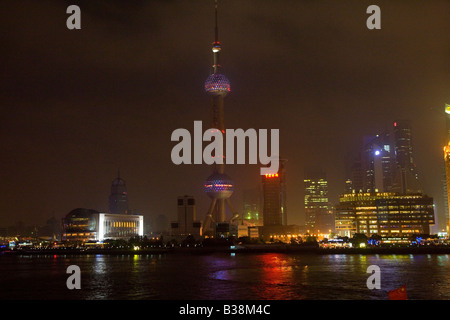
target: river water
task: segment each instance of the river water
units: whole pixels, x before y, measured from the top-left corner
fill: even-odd
[[[221,253],[206,255],[178,254],[144,255],[56,255],[0,256],[0,299],[5,300],[41,299],[114,300],[312,300],[373,300],[386,300],[388,291],[407,285],[408,299],[427,300],[450,300],[450,254],[393,255],[327,254],[329,255],[268,253],[260,254],[229,254]],[[68,290],[66,280],[71,275],[66,272],[69,265],[78,265],[81,271],[81,289]],[[369,290],[366,283],[371,274],[367,273],[367,268],[371,265],[377,265],[380,269],[381,288]]]

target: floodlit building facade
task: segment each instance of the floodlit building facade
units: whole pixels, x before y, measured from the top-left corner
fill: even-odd
[[[105,213],[101,213],[91,209],[77,208],[68,213],[63,219],[63,226],[62,241],[74,242],[101,241],[108,239],[128,239],[135,236],[143,236],[144,223],[142,215],[115,214]]]
[[[341,236],[346,236],[351,237],[356,233],[362,233],[369,237],[375,234],[384,237],[406,239],[415,234],[430,234],[430,227],[435,223],[433,199],[423,194],[413,194],[381,193],[375,192],[373,193],[354,193],[344,194],[340,196],[339,204],[335,208],[335,217],[336,233]]]

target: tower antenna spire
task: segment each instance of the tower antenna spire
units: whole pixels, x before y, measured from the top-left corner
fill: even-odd
[[[219,54],[221,50],[221,46],[219,41],[218,20],[218,0],[215,0],[215,39],[213,43],[213,47],[212,49],[214,56],[213,72],[214,74],[219,73],[219,68],[221,67],[219,61]]]
[[[218,36],[218,2],[219,1],[215,0],[215,43],[219,43]]]

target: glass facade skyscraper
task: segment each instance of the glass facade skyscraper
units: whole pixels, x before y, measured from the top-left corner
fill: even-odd
[[[311,234],[324,233],[329,233],[335,230],[333,212],[329,203],[328,194],[328,183],[325,172],[319,170],[315,171],[307,170],[304,177],[304,194],[305,216],[305,223],[307,232]]]
[[[402,193],[410,193],[421,192],[419,185],[418,173],[413,158],[413,151],[411,133],[411,128],[409,122],[404,120],[396,120],[393,125],[396,162],[396,178],[399,184],[401,194]]]
[[[404,120],[398,120],[393,122],[392,129],[380,134],[369,136],[363,138],[362,146],[356,154],[348,175],[349,179],[346,183],[346,190],[350,185],[353,192],[397,192],[405,194],[410,193],[418,193],[422,192],[419,182],[417,169],[413,159],[413,152],[411,134],[411,128],[409,122]]]

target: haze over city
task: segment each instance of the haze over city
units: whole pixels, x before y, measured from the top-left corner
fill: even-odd
[[[164,213],[170,219],[175,217],[177,196],[188,194],[197,198],[198,215],[202,219],[210,202],[202,187],[211,170],[207,165],[174,165],[171,160],[171,133],[178,128],[193,130],[194,120],[209,122],[210,102],[202,86],[211,69],[211,44],[214,35],[210,1],[144,1],[129,3],[122,1],[78,1],[82,11],[82,30],[70,31],[66,27],[68,1],[52,2],[23,1],[24,6],[17,6],[13,0],[0,3],[0,36],[4,48],[0,53],[4,63],[0,93],[2,115],[0,122],[0,147],[2,151],[0,226],[6,226],[19,220],[40,224],[50,217],[61,218],[73,209],[80,207],[102,211],[107,210],[111,182],[119,172],[127,184],[130,208],[150,219]],[[382,30],[367,30],[366,23],[368,2],[342,1],[301,2],[297,1],[229,1],[222,2],[220,16],[223,70],[231,82],[231,92],[225,101],[225,127],[230,128],[280,129],[280,154],[289,161],[286,165],[288,224],[304,224],[303,172],[309,165],[320,165],[326,172],[329,180],[330,200],[334,204],[345,187],[347,155],[358,147],[363,136],[383,133],[397,118],[411,121],[414,158],[424,192],[435,199],[437,220],[443,221],[443,149],[446,137],[444,105],[450,102],[450,73],[448,32],[450,23],[442,1],[377,2],[382,12]],[[236,209],[241,212],[243,191],[260,185],[259,165],[227,165],[227,172],[235,181],[235,191],[231,199]]]

